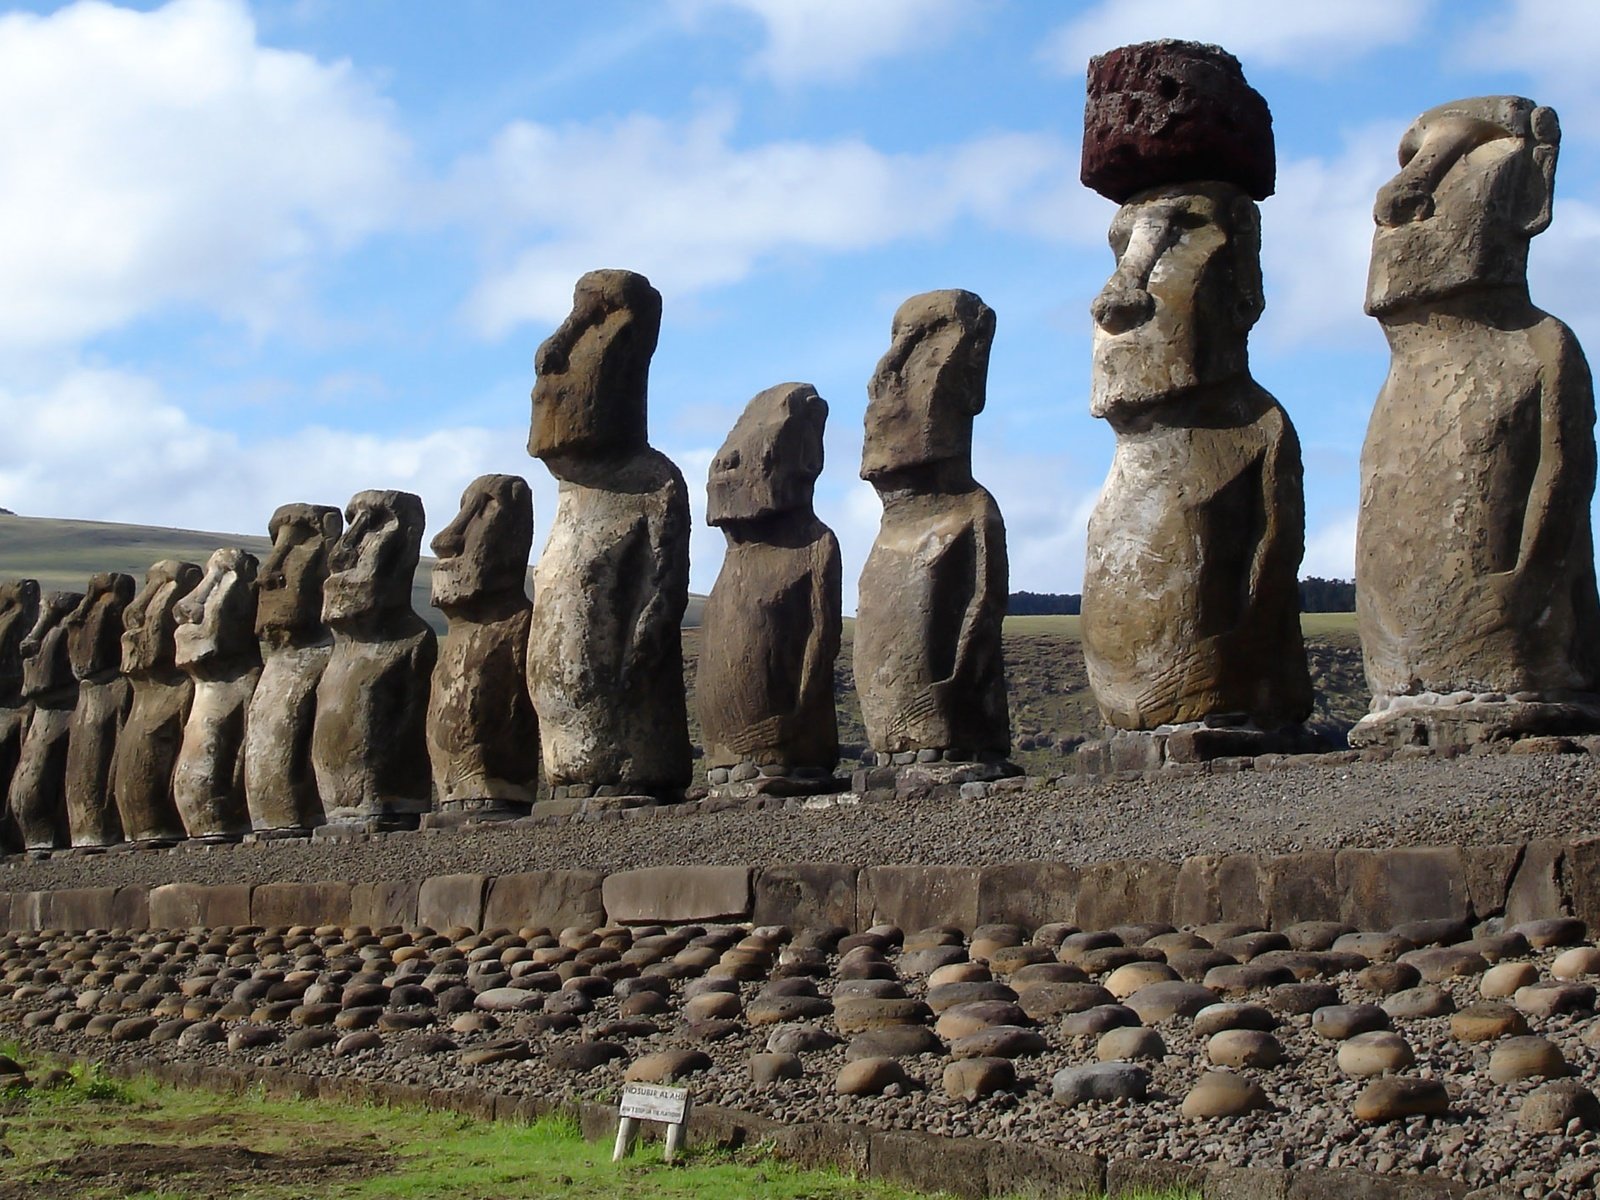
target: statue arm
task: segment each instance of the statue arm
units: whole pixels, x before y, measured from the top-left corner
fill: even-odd
[[[1279,585],[1297,587],[1298,570],[1304,551],[1304,489],[1302,460],[1297,436],[1285,414],[1281,430],[1263,449],[1259,502],[1262,516],[1262,533],[1252,551],[1246,609],[1242,616],[1241,627],[1253,627],[1264,602],[1279,603]]]
[[[991,655],[996,648],[984,634],[984,630],[1004,618],[1009,576],[1004,523],[991,501],[988,508],[974,523],[975,543],[974,588],[962,621],[953,667],[949,678],[933,685],[943,690],[979,686],[988,669]]]
[[[809,700],[817,689],[824,689],[831,698],[833,691],[833,667],[839,651],[841,638],[842,580],[841,554],[836,537],[829,530],[815,542],[812,571],[810,635],[806,642],[794,712],[797,717],[806,711]]]
[[[1540,428],[1539,459],[1524,509],[1515,574],[1520,578],[1531,569],[1541,572],[1531,582],[1541,593],[1548,584],[1543,575],[1551,565],[1565,562],[1576,524],[1587,509],[1594,487],[1596,463],[1594,436],[1595,409],[1591,373],[1569,330],[1553,320],[1533,334],[1537,343],[1545,342],[1539,357],[1547,365],[1540,371]]]
[[[647,676],[665,651],[670,634],[681,622],[687,601],[688,579],[687,547],[689,534],[687,497],[680,481],[663,489],[662,502],[651,505],[646,517],[649,552],[649,578],[641,582],[645,600],[639,607],[632,626],[623,659],[622,682],[625,687]]]

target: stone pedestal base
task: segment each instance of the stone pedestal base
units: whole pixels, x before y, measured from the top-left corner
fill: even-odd
[[[714,767],[707,771],[707,793],[709,798],[743,800],[761,796],[800,797],[831,794],[847,790],[851,782],[821,768],[804,768],[777,766],[759,766],[753,762],[744,762],[732,767]]]
[[[681,803],[684,797],[683,789],[670,789],[655,793],[635,790],[628,785],[599,785],[570,784],[552,786],[550,798],[534,802],[530,819],[534,823],[556,820],[601,820],[625,810]]]
[[[1247,723],[1233,724],[1194,722],[1135,731],[1106,728],[1102,739],[1081,744],[1074,756],[1074,765],[1079,775],[1107,776],[1127,772],[1145,772],[1171,767],[1190,767],[1224,760],[1253,758],[1266,754],[1299,754],[1324,752],[1335,748],[1325,739],[1299,725],[1268,731]]]
[[[1549,699],[1529,694],[1516,694],[1455,692],[1447,695],[1432,693],[1391,698],[1384,709],[1367,714],[1348,733],[1350,745],[1357,748],[1380,747],[1394,749],[1415,745],[1446,753],[1468,751],[1474,747],[1535,737],[1600,734],[1600,696],[1585,694]]]
[[[1007,760],[979,761],[943,761],[919,761],[897,765],[885,765],[857,770],[852,774],[852,792],[867,800],[890,800],[919,802],[953,800],[960,798],[964,784],[989,784],[997,780],[1023,775],[1022,768]]]
[[[489,824],[513,821],[530,815],[534,805],[525,803],[513,803],[500,799],[441,801],[436,811],[424,815],[421,820],[421,829],[454,829],[473,824]]]
[[[422,814],[412,813],[391,813],[380,817],[348,818],[332,820],[314,829],[310,835],[315,839],[334,839],[359,835],[418,830]]]
[[[307,839],[313,836],[315,827],[307,826],[289,826],[279,828],[255,830],[245,835],[243,840],[247,844],[252,844],[302,839]]]

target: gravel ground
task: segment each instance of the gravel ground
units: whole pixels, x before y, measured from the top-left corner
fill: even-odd
[[[973,1103],[949,1098],[942,1083],[949,1047],[900,1059],[911,1083],[874,1096],[839,1096],[834,1084],[846,1059],[844,1042],[801,1053],[801,1077],[759,1087],[751,1082],[750,1059],[782,1025],[756,1025],[754,1004],[773,976],[814,977],[815,993],[832,998],[849,971],[838,954],[813,955],[808,963],[783,946],[786,930],[744,940],[745,929],[691,927],[655,960],[679,966],[663,1011],[621,1027],[613,984],[660,971],[639,943],[659,930],[605,931],[606,937],[514,935],[407,944],[411,939],[302,935],[270,942],[221,930],[209,945],[149,933],[136,938],[0,938],[0,1024],[27,1029],[33,1043],[84,1058],[156,1057],[165,1060],[265,1066],[442,1087],[477,1086],[504,1093],[613,1099],[628,1066],[654,1051],[678,1047],[702,1051],[711,1062],[691,1077],[697,1099],[789,1121],[843,1121],[883,1128],[1034,1141],[1061,1148],[1199,1164],[1360,1168],[1388,1173],[1432,1171],[1471,1185],[1510,1184],[1518,1195],[1556,1199],[1592,1195],[1600,1164],[1595,1116],[1549,1132],[1524,1132],[1517,1111],[1542,1080],[1496,1083],[1488,1072],[1493,1043],[1459,1041],[1447,1015],[1391,1018],[1417,1056],[1405,1076],[1440,1081],[1450,1096],[1448,1115],[1369,1124],[1353,1118],[1354,1099],[1367,1083],[1345,1076],[1335,1063],[1337,1044],[1314,1032],[1312,1015],[1295,1015],[1266,986],[1227,995],[1273,1009],[1284,1062],[1237,1072],[1259,1085],[1271,1107],[1232,1119],[1185,1117],[1182,1100],[1209,1066],[1205,1043],[1185,1016],[1153,1020],[1166,1052],[1143,1063],[1152,1077],[1146,1099],[1065,1107],[1051,1096],[1055,1072],[1096,1061],[1096,1038],[1069,1035],[1058,1016],[1027,1022],[1047,1045],[1015,1059],[1017,1084]],[[1600,1071],[1593,986],[1571,1012],[1525,1018],[1532,1031],[1554,1042],[1574,1076],[1591,1082]],[[349,1023],[369,1047],[339,1056],[331,1045],[292,1054],[283,1041],[314,1021],[289,1014],[292,1004],[325,1004],[368,1017]],[[448,1009],[507,985],[533,1000],[529,1011],[496,1015],[493,1029],[462,1030]],[[1308,977],[1336,988],[1343,1003],[1393,1003],[1354,970],[1313,954],[1300,956]],[[932,1002],[927,978],[889,933],[872,973],[893,991]],[[1558,950],[1476,943],[1486,956],[1527,963],[1546,981]],[[689,997],[713,989],[738,997],[731,1020],[695,1020],[686,1009]],[[1436,980],[1450,1009],[1478,1000],[1485,960],[1464,975]],[[616,1056],[585,1071],[560,1066],[560,1054],[586,1042],[611,1046]],[[153,1013],[126,1043],[80,1029],[93,1013],[109,1024]],[[191,1044],[200,1024],[220,1037],[251,1031],[262,1042],[250,1048]],[[469,1066],[461,1058],[475,1049],[510,1041],[521,1045],[509,1061]],[[377,1005],[390,1015],[405,1011],[421,1028],[406,1032],[372,1030]],[[798,1022],[826,1035],[842,1032],[831,1011]],[[1008,938],[989,929],[987,946],[954,944],[979,960]],[[159,1018],[172,1022],[176,1040],[148,1041]],[[1150,933],[1129,927],[1119,936],[1131,945]],[[594,992],[592,1005],[566,1003],[579,991]],[[572,1012],[557,1031],[547,1013]],[[1216,927],[1200,931],[1234,951]],[[1115,981],[1079,959],[1102,984]],[[1035,937],[1045,947],[1064,931]]]
[[[1568,839],[1597,826],[1600,762],[1586,755],[1501,755],[1497,756],[1307,765],[1235,774],[1121,782],[1046,784],[938,805],[878,802],[813,811],[791,808],[703,810],[695,804],[612,821],[394,834],[357,841],[307,841],[58,857],[36,862],[13,856],[0,865],[0,891],[186,881],[207,884],[283,881],[404,879],[464,871],[498,875],[533,869],[586,868],[610,871],[653,865],[824,862],[985,864],[1032,859],[1085,863],[1136,857],[1176,859],[1202,853],[1443,844],[1495,844],[1549,837]]]

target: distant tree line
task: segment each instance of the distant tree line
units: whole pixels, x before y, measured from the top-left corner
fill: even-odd
[[[1355,610],[1355,587],[1352,581],[1326,579],[1314,576],[1298,582],[1301,612],[1351,612]],[[1038,615],[1081,615],[1081,594],[1041,593],[1020,591],[1009,594],[1008,613],[1015,616]]]

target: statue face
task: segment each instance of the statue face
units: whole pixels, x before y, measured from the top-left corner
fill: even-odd
[[[1378,317],[1415,303],[1435,301],[1478,289],[1526,285],[1527,242],[1549,224],[1560,130],[1555,113],[1521,97],[1499,96],[1453,102],[1422,113],[1402,137],[1399,152],[1401,171],[1379,190],[1374,212],[1376,222],[1365,310]]]
[[[162,559],[151,566],[146,576],[145,585],[123,612],[122,669],[125,674],[134,675],[173,667],[175,654],[176,605],[199,583],[202,573],[197,564]]]
[[[489,596],[525,593],[525,580],[533,534],[533,507],[531,491],[523,478],[507,475],[486,475],[474,481],[463,493],[458,515],[430,544],[439,561],[432,575],[432,604],[446,610],[459,603]]]
[[[34,625],[20,646],[23,659],[23,696],[31,698],[39,698],[76,684],[68,654],[66,620],[83,599],[83,593],[49,592],[42,598]]]
[[[21,643],[33,627],[37,617],[40,595],[38,581],[31,579],[25,579],[0,585],[0,703],[15,704],[21,699],[22,669]]]
[[[906,301],[894,316],[891,347],[879,363],[869,383],[861,477],[876,482],[893,473],[949,460],[970,461],[972,419],[985,405],[988,362],[995,326],[994,312],[971,292],[948,290],[921,294]]]
[[[346,528],[329,555],[329,575],[323,588],[323,620],[329,623],[410,610],[412,580],[418,563],[425,517],[421,498],[408,492],[374,490],[356,493],[345,510]]]
[[[259,572],[256,629],[258,637],[299,636],[315,641],[322,632],[323,587],[328,574],[328,555],[343,529],[343,516],[337,508],[310,504],[287,504],[277,509],[268,525],[273,547]]]
[[[125,609],[135,596],[136,585],[133,577],[120,573],[100,573],[91,577],[83,600],[67,619],[69,655],[74,675],[81,680],[120,668],[121,642]]]
[[[1160,402],[1192,388],[1224,380],[1247,371],[1246,336],[1264,308],[1259,259],[1259,222],[1254,202],[1231,184],[1203,183],[1160,187],[1138,194],[1118,210],[1108,235],[1118,267],[1090,307],[1094,321],[1091,413],[1099,418],[1115,418],[1118,413]]]
[[[711,464],[708,481],[708,523],[714,526],[759,519],[789,511],[811,511],[814,484],[823,466],[823,434],[828,410],[826,403],[809,384],[783,384],[759,393],[746,408]]]
[[[175,661],[179,668],[254,658],[257,652],[254,633],[257,602],[256,586],[258,559],[239,548],[222,548],[210,555],[201,582],[176,606]]]
[[[586,273],[577,283],[572,313],[540,347],[536,356],[536,381],[532,396],[533,415],[527,451],[556,469],[560,455],[600,456],[644,446],[647,440],[647,386],[649,365],[660,333],[661,297],[643,276],[633,272],[609,270]]]

